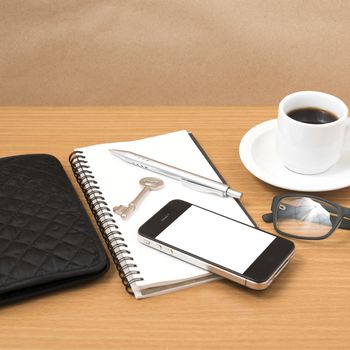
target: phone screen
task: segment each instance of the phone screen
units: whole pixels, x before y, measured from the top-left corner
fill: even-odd
[[[249,226],[222,216],[201,208],[191,205],[174,221],[155,237],[156,239],[194,255],[242,274],[247,270],[260,255],[277,237],[269,234]]]

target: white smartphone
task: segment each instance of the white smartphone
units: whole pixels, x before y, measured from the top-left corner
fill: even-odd
[[[166,205],[139,228],[138,240],[146,245],[236,282],[247,287],[258,290],[267,288],[293,257],[295,251],[294,242],[277,236],[181,200],[173,200]]]

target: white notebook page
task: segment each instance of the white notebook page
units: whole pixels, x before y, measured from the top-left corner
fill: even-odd
[[[197,174],[220,181],[217,175],[191,138],[186,130],[167,134],[134,141],[103,144],[76,149],[76,150],[83,151],[103,195],[110,209],[117,205],[126,205],[135,198],[141,189],[139,180],[144,177],[160,177],[164,182],[165,186],[161,189],[147,193],[134,212],[125,220],[113,213],[115,219],[133,257],[143,281],[137,282],[137,287],[142,288],[166,284],[171,282],[197,278],[209,274],[203,270],[141,244],[137,239],[138,228],[154,214],[172,199],[181,199],[246,223],[251,224],[250,220],[236,201],[231,198],[224,198],[211,194],[206,194],[187,188],[177,181],[132,165],[121,160],[110,153],[109,149],[118,149],[131,151]],[[135,286],[132,286],[135,293]]]

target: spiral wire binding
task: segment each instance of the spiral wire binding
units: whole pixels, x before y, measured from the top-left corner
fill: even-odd
[[[114,219],[97,182],[82,151],[73,151],[69,157],[69,161],[71,165],[75,177],[79,185],[82,190],[98,226],[106,243],[123,284],[128,293],[134,295],[131,286],[132,283],[143,280],[143,278],[136,275],[140,275],[140,271],[136,270],[137,266],[133,261],[135,260],[130,256],[130,252],[126,243]]]

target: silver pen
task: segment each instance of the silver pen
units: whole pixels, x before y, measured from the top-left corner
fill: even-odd
[[[151,171],[179,181],[184,185],[190,188],[201,192],[212,193],[224,197],[241,198],[242,193],[232,189],[226,184],[201,176],[175,167],[140,155],[132,152],[114,149],[110,149],[110,152],[115,156],[126,162]]]

